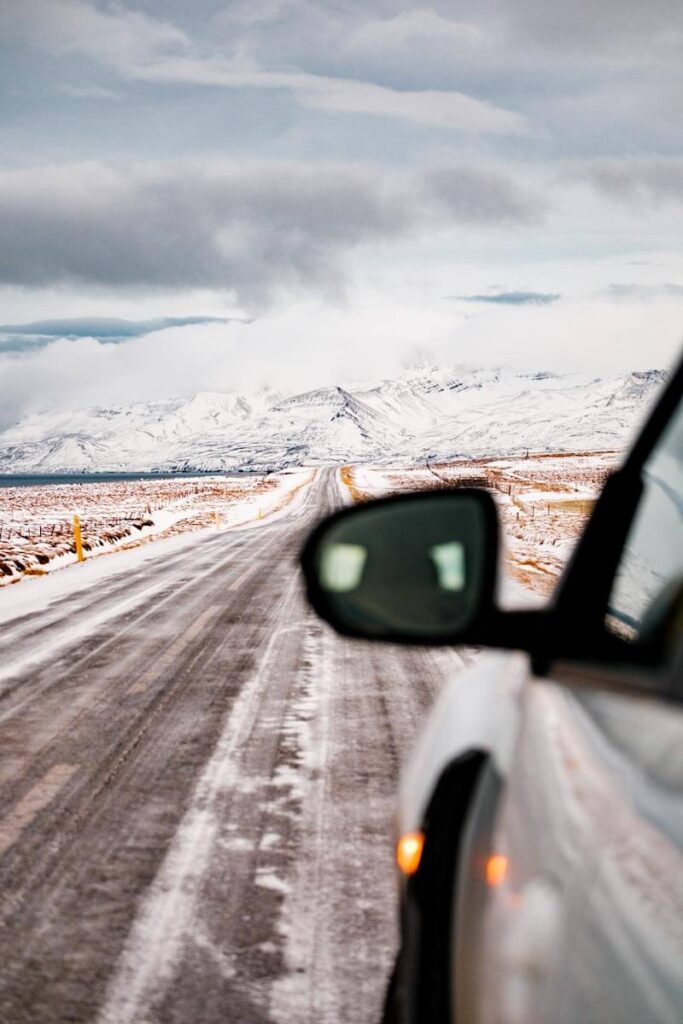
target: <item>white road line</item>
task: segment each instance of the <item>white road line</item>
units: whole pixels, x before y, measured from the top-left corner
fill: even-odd
[[[6,852],[17,840],[38,814],[48,806],[60,790],[78,769],[78,765],[64,764],[56,764],[25,795],[12,809],[0,824],[0,856]]]
[[[257,698],[280,636],[291,629],[292,625],[273,631],[258,669],[241,690],[225,723],[223,731],[194,792],[191,805],[183,818],[156,877],[143,901],[107,990],[104,1001],[97,1018],[97,1024],[139,1024],[144,1021],[150,1006],[163,992],[171,980],[185,936],[192,928],[202,881],[213,857],[220,826],[220,809],[226,789],[233,784],[238,770],[235,755],[247,741],[259,713],[260,704]],[[281,607],[285,608],[298,581],[295,577],[282,600]]]
[[[187,627],[186,631],[167,648],[160,656],[154,665],[141,675],[138,679],[128,690],[128,694],[136,694],[144,692],[150,684],[160,677],[165,671],[171,667],[180,653],[220,612],[223,606],[219,605],[212,605],[203,612]]]

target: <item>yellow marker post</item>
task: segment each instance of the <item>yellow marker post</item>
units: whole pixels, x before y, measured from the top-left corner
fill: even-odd
[[[81,529],[79,516],[74,513],[73,520],[73,527],[77,558],[79,562],[84,562],[84,554],[83,550]]]

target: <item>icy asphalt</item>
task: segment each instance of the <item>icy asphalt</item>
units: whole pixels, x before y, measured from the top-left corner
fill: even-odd
[[[128,1024],[370,1024],[377,1020],[396,940],[392,821],[399,766],[445,677],[463,664],[458,652],[376,646],[338,639],[306,609],[296,561],[303,539],[317,518],[345,500],[336,470],[321,470],[280,515],[249,529],[229,530],[185,542],[111,575],[97,575],[29,614],[17,600],[18,617],[4,611],[0,634],[0,1021],[14,1024],[73,1022]]]

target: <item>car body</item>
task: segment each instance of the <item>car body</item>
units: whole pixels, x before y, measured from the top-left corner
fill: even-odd
[[[500,1024],[543,1021],[679,1022],[683,1016],[683,710],[618,694],[577,690],[560,677],[536,678],[524,656],[488,654],[445,688],[430,717],[401,783],[399,834],[423,831],[426,837],[421,873],[402,882],[402,991],[396,979],[389,998],[398,1002],[388,1019],[473,1021]],[[486,877],[493,857],[505,858],[504,877]]]
[[[500,613],[484,594],[481,612],[451,639],[503,649],[484,653],[445,687],[431,713],[402,777],[398,809],[398,835],[420,843],[420,856],[400,878],[401,947],[387,993],[385,1024],[679,1024],[683,1019],[683,365],[673,376],[623,466],[608,482],[551,604],[541,612]],[[327,528],[323,525],[303,556],[312,604],[343,633],[363,635],[320,591],[314,562]],[[384,632],[382,639],[411,640],[406,634]],[[435,629],[434,641],[447,642]]]

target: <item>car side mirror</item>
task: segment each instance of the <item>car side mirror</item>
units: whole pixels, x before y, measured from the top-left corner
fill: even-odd
[[[414,643],[474,643],[493,613],[499,543],[497,512],[492,498],[486,491],[462,488],[405,495],[374,501],[336,513],[318,526],[306,544],[301,558],[310,600],[318,614],[345,635]]]
[[[498,514],[492,496],[484,490],[463,488],[411,493],[370,502],[337,512],[317,526],[303,548],[302,563],[309,600],[316,612],[339,632],[348,636],[415,644],[464,644],[529,652],[535,674],[545,676],[550,666],[568,665],[572,685],[633,693],[636,689],[649,693],[660,684],[654,674],[661,659],[655,644],[629,643],[605,630],[605,608],[615,564],[624,540],[615,529],[615,506],[628,525],[636,502],[634,487],[617,472],[607,484],[573,558],[559,595],[543,609],[500,610],[495,598],[499,540]],[[623,666],[643,667],[638,679],[625,679]]]

